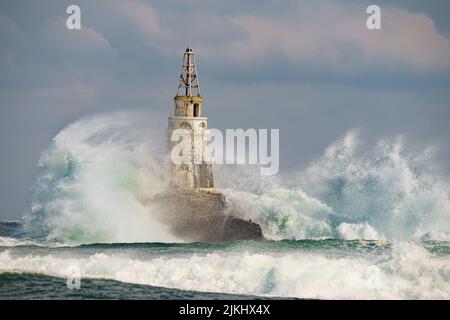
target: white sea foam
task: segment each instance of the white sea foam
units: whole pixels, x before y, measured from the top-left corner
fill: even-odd
[[[218,170],[218,184],[227,187],[225,191],[231,203],[240,208],[250,217],[262,225],[264,232],[273,238],[321,238],[325,237],[349,239],[358,238],[375,239],[411,239],[416,238],[440,240],[450,240],[450,188],[445,177],[441,175],[434,165],[434,148],[429,147],[416,152],[405,147],[404,139],[399,138],[382,140],[373,148],[367,146],[356,131],[351,131],[326,149],[323,155],[306,168],[277,179],[267,179],[256,174],[255,170],[238,168],[234,170],[227,169],[222,173]]]
[[[250,166],[229,167],[215,166],[216,185],[223,190],[232,208],[238,207],[241,214],[260,224],[266,237],[277,239],[331,238],[402,239],[416,238],[442,240],[450,240],[450,189],[444,178],[433,169],[433,149],[425,149],[420,152],[407,151],[402,139],[380,141],[375,148],[369,148],[353,130],[326,149],[322,156],[305,169],[283,177],[260,177],[258,169]],[[38,238],[68,244],[100,242],[171,242],[178,241],[154,217],[151,202],[143,202],[164,189],[164,157],[165,153],[163,129],[148,121],[153,117],[131,114],[111,114],[82,119],[68,126],[55,136],[51,145],[43,154],[39,163],[42,171],[35,184],[30,213],[26,219],[29,234]]]
[[[347,240],[360,239],[372,240],[383,239],[368,223],[360,224],[354,223],[356,224],[348,223],[341,223],[337,228],[340,238]]]
[[[25,245],[33,245],[37,244],[33,241],[31,240],[18,239],[13,237],[10,237],[0,236],[0,247],[9,247]]]
[[[332,211],[329,207],[317,200],[309,197],[300,190],[289,190],[281,188],[277,188],[260,194],[258,194],[230,189],[223,190],[229,203],[229,209],[231,213],[236,208],[241,212],[245,214],[245,218],[249,218],[259,223],[263,229],[265,235],[272,239],[282,239],[333,238],[333,231],[331,225],[327,222],[327,217]]]
[[[165,227],[157,222],[152,214],[152,207],[148,204],[144,205],[141,199],[150,199],[154,194],[163,190],[164,176],[163,161],[157,158],[162,152],[157,151],[159,139],[151,139],[152,132],[142,124],[139,115],[129,114],[113,114],[83,119],[68,126],[54,137],[52,145],[42,154],[39,164],[42,171],[34,187],[34,194],[30,213],[26,218],[26,230],[35,237],[58,242],[71,244],[101,242],[173,242],[178,240],[168,232]],[[153,127],[147,122],[146,126]]]
[[[368,148],[357,132],[352,131],[335,143],[328,147],[323,156],[297,176],[295,183],[301,187],[306,188],[309,195],[318,199],[333,208],[333,214],[338,217],[369,226],[381,236],[390,239],[424,237],[438,235],[445,239],[450,239],[450,189],[446,179],[436,168],[434,158],[436,149],[432,147],[424,148],[414,151],[412,147],[407,148],[405,139],[401,137],[379,141],[375,148]]]
[[[97,278],[112,279],[124,282],[207,292],[214,292],[291,297],[333,299],[410,299],[450,299],[450,258],[433,256],[419,245],[412,243],[399,243],[394,245],[392,253],[389,257],[381,257],[374,255],[353,255],[337,256],[318,251],[266,252],[262,251],[254,252],[238,249],[224,252],[215,252],[207,254],[149,256],[137,255],[115,249],[113,253],[73,254],[69,256],[62,254],[19,254],[12,249],[0,253],[0,272],[39,273],[61,277],[69,276],[69,266],[76,265],[80,267],[82,278]]]

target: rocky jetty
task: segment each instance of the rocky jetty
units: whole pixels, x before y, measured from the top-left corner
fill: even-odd
[[[199,242],[219,242],[241,240],[263,240],[264,238],[261,228],[257,223],[240,218],[241,214],[232,208],[229,208],[224,195],[218,192],[200,191],[189,191],[185,192],[169,192],[158,194],[153,198],[152,203],[157,205],[160,220],[169,227],[174,234],[186,241]]]

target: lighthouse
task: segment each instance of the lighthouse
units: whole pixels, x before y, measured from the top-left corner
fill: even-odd
[[[168,125],[168,139],[169,153],[178,142],[171,139],[173,131],[177,129],[183,129],[187,131],[190,136],[191,150],[189,157],[191,159],[182,163],[175,163],[169,160],[169,187],[174,190],[179,191],[212,191],[214,186],[212,166],[211,162],[206,159],[207,135],[207,118],[203,116],[203,112],[202,108],[203,100],[200,92],[200,88],[197,67],[195,59],[195,54],[192,48],[188,47],[183,54],[180,77],[176,95],[174,98],[174,105],[173,112],[169,118]]]
[[[168,120],[168,146],[171,156],[168,162],[168,188],[164,192],[156,194],[148,204],[156,207],[155,213],[161,222],[170,228],[171,232],[181,239],[192,242],[215,242],[241,240],[260,240],[264,239],[261,227],[257,223],[244,219],[245,213],[241,212],[240,208],[227,201],[224,194],[214,188],[212,164],[206,156],[208,139],[207,130],[207,118],[203,116],[203,101],[200,91],[199,81],[195,55],[192,48],[188,47],[183,54],[180,78],[174,101],[173,111]],[[183,162],[173,161],[172,152],[178,156],[178,150],[183,153]],[[179,146],[179,137],[183,141],[185,137],[189,137],[183,145],[183,149],[173,148]],[[182,131],[182,136],[176,135],[178,131]]]

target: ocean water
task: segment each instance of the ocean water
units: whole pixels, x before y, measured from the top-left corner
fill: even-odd
[[[165,188],[164,161],[164,130],[141,115],[120,113],[86,118],[69,125],[56,135],[38,163],[39,173],[31,189],[29,208],[22,220],[14,222],[0,221],[0,298],[17,299],[65,298],[70,299],[156,299],[303,298],[332,299],[450,299],[450,204],[448,178],[442,175],[434,160],[437,147],[412,147],[404,137],[388,137],[368,146],[358,131],[351,131],[333,143],[310,165],[287,174],[270,177],[260,177],[258,168],[249,166],[215,167],[216,186],[226,195],[230,208],[239,208],[243,217],[260,223],[267,240],[258,242],[246,241],[213,244],[188,243],[170,233],[169,228],[158,221],[151,199]],[[74,270],[80,274],[81,289],[69,289],[66,282],[74,277]]]
[[[76,299],[246,299],[275,297],[291,298],[346,299],[448,299],[450,295],[450,242],[427,241],[418,243],[406,242],[394,244],[386,241],[366,240],[315,240],[243,241],[215,244],[193,243],[119,243],[72,246],[36,244],[10,235],[22,227],[22,223],[0,223],[3,232],[0,241],[0,299],[49,299],[53,298]],[[73,277],[73,265],[80,269],[80,289],[68,289],[67,280]]]

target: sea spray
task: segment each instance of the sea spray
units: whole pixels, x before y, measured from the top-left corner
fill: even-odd
[[[230,208],[237,206],[244,217],[260,224],[266,237],[270,239],[320,239],[327,238],[350,239],[407,239],[416,238],[440,240],[450,240],[450,211],[449,188],[439,172],[430,168],[434,156],[431,148],[426,148],[420,152],[411,152],[401,138],[382,140],[373,148],[365,144],[356,131],[351,131],[345,136],[329,146],[321,157],[305,168],[289,174],[274,176],[261,176],[255,166],[214,166],[214,173],[217,186],[225,195]],[[164,165],[165,150],[162,126],[152,122],[149,114],[117,113],[81,119],[70,125],[57,134],[48,149],[44,151],[39,163],[41,172],[33,188],[33,198],[30,211],[25,220],[27,233],[35,239],[71,244],[100,242],[177,241],[157,219],[150,199],[165,188]]]
[[[329,207],[317,200],[309,197],[301,191],[297,190],[289,190],[281,188],[277,188],[259,195],[253,193],[228,189],[223,190],[229,204],[229,208],[230,212],[234,212],[236,206],[240,212],[244,212],[246,218],[256,221],[260,224],[266,237],[273,239],[290,239],[333,238],[333,231],[330,222],[328,218],[331,211]]]
[[[50,147],[42,154],[39,164],[41,172],[33,188],[33,198],[30,212],[26,217],[26,228],[31,236],[43,240],[73,244],[100,242],[178,241],[167,232],[165,227],[157,222],[148,203],[144,206],[139,199],[148,198],[164,189],[164,177],[163,162],[158,156],[162,155],[159,139],[151,137],[156,135],[148,129],[152,127],[148,122],[144,125],[137,114],[124,114],[119,113],[82,119],[68,126],[55,136]]]
[[[305,168],[274,178],[261,177],[256,170],[246,167],[219,168],[216,177],[217,186],[223,187],[228,200],[232,206],[237,206],[251,218],[261,225],[265,234],[274,239],[334,238],[349,239],[409,239],[416,238],[442,240],[450,240],[450,188],[445,179],[436,168],[434,158],[436,149],[429,147],[415,153],[412,148],[408,148],[404,138],[382,139],[373,148],[364,143],[357,131],[350,131],[345,136],[329,146],[322,156]]]
[[[446,179],[438,170],[434,160],[436,149],[432,147],[423,148],[418,151],[408,144],[404,136],[380,140],[373,149],[368,147],[361,138],[357,131],[350,131],[341,139],[329,146],[321,157],[305,170],[300,172],[294,182],[298,186],[306,189],[309,195],[318,199],[333,208],[333,214],[348,223],[364,224],[377,232],[380,237],[391,239],[403,239],[418,238],[444,240],[450,240],[450,189]]]

